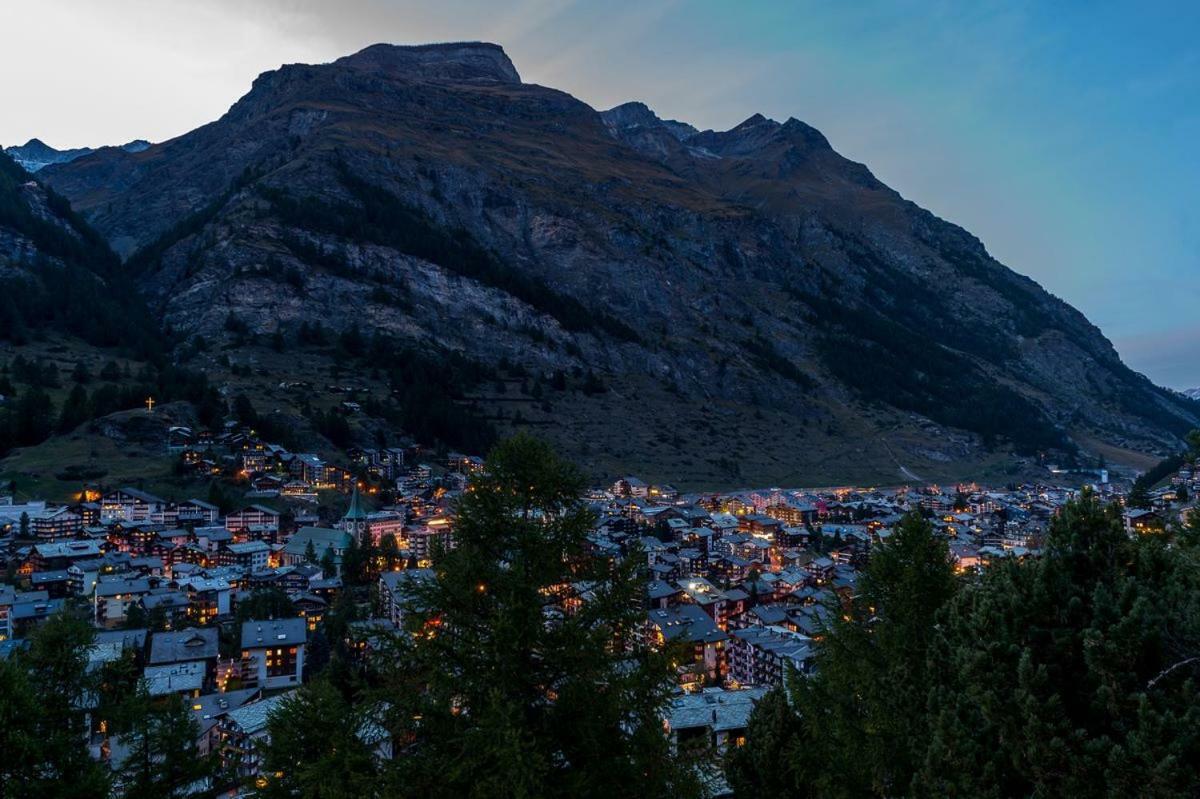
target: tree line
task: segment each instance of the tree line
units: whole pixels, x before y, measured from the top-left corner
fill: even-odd
[[[916,514],[906,518],[887,542],[873,552],[856,597],[835,613],[820,642],[815,676],[792,675],[785,687],[769,693],[752,713],[747,744],[729,756],[729,777],[737,796],[865,797],[1196,796],[1200,787],[1200,552],[1200,514],[1164,534],[1130,538],[1123,529],[1120,510],[1085,492],[1052,521],[1042,556],[1028,561],[1007,560],[967,576],[956,575],[944,541]]]

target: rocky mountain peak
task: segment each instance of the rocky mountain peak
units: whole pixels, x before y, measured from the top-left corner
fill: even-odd
[[[522,83],[514,65],[499,45],[482,42],[462,42],[409,46],[383,43],[372,45],[356,53],[337,60],[334,64],[411,78],[438,81],[490,81],[513,84]]]
[[[663,129],[681,142],[698,132],[694,126],[675,120],[665,120],[657,116],[645,103],[638,101],[631,101],[602,112],[601,116],[608,128],[616,134],[638,128],[654,129],[659,128]]]
[[[28,140],[25,144],[20,146],[20,149],[28,151],[32,153],[47,153],[58,152],[38,138],[35,137]]]
[[[791,116],[780,128],[780,132],[788,137],[790,141],[803,144],[811,148],[831,149],[831,145],[823,134],[815,128]]]

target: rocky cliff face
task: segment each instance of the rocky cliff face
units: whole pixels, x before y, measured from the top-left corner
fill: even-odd
[[[756,115],[728,131],[698,131],[633,102],[602,113],[559,91],[523,83],[502,50],[493,45],[376,46],[326,65],[289,65],[263,75],[220,120],[139,153],[107,149],[42,172],[124,256],[163,319],[177,330],[218,336],[231,314],[257,333],[290,332],[305,322],[379,329],[490,362],[505,358],[536,369],[593,368],[616,386],[651,383],[667,392],[669,404],[656,408],[630,393],[616,415],[674,414],[721,404],[744,419],[767,409],[790,456],[802,465],[879,440],[895,463],[880,471],[880,480],[906,464],[981,463],[992,449],[1065,450],[1096,440],[1141,450],[1162,450],[1197,420],[1196,406],[1128,371],[1103,335],[1074,309],[992,259],[978,239],[916,206],[837,153],[819,132],[796,119],[778,122]],[[722,444],[696,435],[671,445],[680,464]],[[826,432],[819,447],[803,437],[814,427]]]

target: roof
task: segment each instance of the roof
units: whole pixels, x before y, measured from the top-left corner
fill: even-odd
[[[250,620],[243,623],[241,631],[241,649],[251,649],[302,644],[307,641],[307,622],[300,617],[275,620]]]
[[[251,554],[259,552],[269,552],[270,548],[268,544],[260,540],[254,540],[240,543],[233,543],[226,545],[226,549],[233,554]]]
[[[755,703],[765,695],[767,688],[758,687],[736,690],[709,688],[699,693],[687,694],[677,698],[672,702],[667,715],[667,723],[671,729],[710,728],[714,731],[744,729],[747,725]]]
[[[705,612],[695,604],[685,604],[677,607],[664,609],[653,609],[648,612],[648,620],[658,628],[665,639],[697,643],[724,640],[727,636]]]
[[[252,504],[242,508],[230,514],[231,516],[245,513],[249,511],[253,511],[274,516],[279,516],[280,512],[272,508],[259,504]]]
[[[351,535],[344,530],[315,527],[301,527],[284,546],[284,552],[290,555],[302,556],[306,553],[307,545],[311,541],[319,558],[326,548],[343,549],[349,546]]]
[[[18,602],[13,604],[10,614],[10,619],[14,621],[49,616],[57,612],[65,607],[65,599],[45,599],[25,602]]]
[[[72,557],[95,557],[101,554],[99,543],[94,541],[67,541],[58,543],[40,544],[35,544],[34,549],[38,556],[45,558]]]
[[[151,649],[148,663],[153,665],[201,660],[218,657],[218,630],[214,628],[191,628],[177,631],[154,633],[151,638]]]
[[[201,734],[205,732],[217,723],[218,719],[234,709],[239,708],[255,698],[261,691],[257,688],[246,688],[237,690],[218,693],[204,694],[192,700],[192,712],[200,727]]]
[[[269,715],[281,702],[290,697],[292,692],[288,692],[229,710],[226,714],[227,721],[235,725],[244,733],[248,735],[253,735],[265,729]]]
[[[145,579],[117,579],[102,580],[96,584],[95,593],[96,597],[106,597],[127,594],[144,594],[150,591],[149,581]]]
[[[143,607],[147,610],[161,607],[165,609],[186,607],[189,601],[187,596],[182,591],[171,590],[161,591],[153,591],[141,599]]]
[[[356,483],[353,490],[349,506],[344,517],[345,520],[365,520],[368,515],[363,505],[357,483]]]
[[[135,499],[150,503],[162,503],[165,501],[160,498],[147,492],[142,491],[131,487],[123,487],[118,489],[118,493],[123,493]]]
[[[185,662],[145,667],[143,678],[150,696],[159,696],[186,691],[197,691],[202,688],[206,673],[205,665],[200,662]]]
[[[807,636],[793,632],[781,627],[759,627],[753,626],[731,632],[732,636],[745,642],[756,648],[769,652],[782,659],[786,659],[798,664],[812,657],[813,653],[811,639]]]

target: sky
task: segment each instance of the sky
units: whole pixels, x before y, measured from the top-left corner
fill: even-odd
[[[877,176],[910,199],[976,234],[994,256],[1080,309],[1112,340],[1127,363],[1161,384],[1183,389],[1200,383],[1200,2],[859,1],[855,2],[672,0],[325,0],[0,0],[0,17],[13,32],[0,50],[0,144],[12,145],[37,137],[58,148],[168,139],[221,116],[261,72],[292,62],[326,62],[375,42],[490,41],[502,44],[525,80],[562,89],[600,109],[638,98],[660,114],[705,128],[728,129],[757,111],[780,120],[794,116],[821,130],[841,154],[868,165]]]

